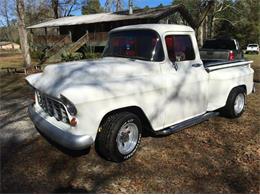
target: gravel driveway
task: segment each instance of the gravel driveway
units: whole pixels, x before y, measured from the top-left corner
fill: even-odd
[[[61,150],[45,140],[37,133],[27,115],[27,107],[30,103],[29,96],[31,95],[30,90],[26,87],[22,76],[1,76],[1,98],[0,102],[1,108],[0,112],[1,124],[0,132],[1,152],[1,181],[0,192],[5,193],[259,193],[260,179],[259,159],[260,155],[259,140],[259,114],[260,103],[259,96],[260,84],[257,84],[258,93],[251,95],[248,99],[247,110],[240,119],[230,120],[219,117],[210,120],[172,135],[158,138],[150,137],[143,138],[140,148],[132,159],[120,164],[105,161],[97,155],[93,147],[89,150],[79,153]]]

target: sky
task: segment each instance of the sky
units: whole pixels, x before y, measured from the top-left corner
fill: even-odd
[[[147,4],[150,7],[155,7],[161,4],[159,3],[162,3],[164,5],[170,5],[172,2],[172,0],[133,0],[134,6],[136,6],[142,8],[146,6]],[[81,15],[81,14],[80,10],[78,10],[71,14],[76,15]],[[128,5],[128,0],[123,0],[123,3],[126,8]],[[106,1],[107,0],[100,0],[101,6],[104,6]]]
[[[171,4],[172,0],[132,0],[134,1],[134,5],[143,8],[141,7],[145,7],[147,5],[150,7],[155,7],[159,5],[161,2],[163,5],[167,5]],[[100,0],[102,6],[104,5],[106,0]],[[124,5],[127,6],[128,2],[128,0],[122,0],[124,1]]]

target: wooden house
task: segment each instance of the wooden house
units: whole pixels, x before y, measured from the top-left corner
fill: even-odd
[[[143,9],[134,10],[134,12],[125,11],[110,13],[102,13],[78,16],[66,17],[55,19],[31,26],[27,27],[31,32],[33,36],[33,45],[45,45],[49,58],[49,62],[58,61],[62,52],[75,52],[84,45],[94,46],[98,52],[102,51],[106,43],[108,36],[108,32],[114,28],[128,25],[154,23],[184,23],[192,25],[194,23],[190,15],[188,14],[183,5],[180,5],[163,7],[159,8]],[[42,33],[43,34],[36,33],[37,31]]]

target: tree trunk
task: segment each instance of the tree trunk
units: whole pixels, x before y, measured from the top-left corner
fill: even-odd
[[[29,51],[29,47],[27,35],[27,32],[25,28],[25,24],[24,17],[25,15],[24,0],[16,0],[16,7],[18,23],[18,28],[20,40],[21,47],[23,55],[24,61],[24,66],[27,68],[31,66],[31,57]]]
[[[209,36],[208,35],[208,26],[209,20],[208,15],[205,20],[205,33],[204,40],[207,40]]]
[[[213,36],[213,13],[209,18],[209,38],[212,38]]]
[[[199,31],[199,37],[198,44],[200,48],[203,44],[204,38],[203,40],[204,36],[204,30],[203,26],[204,28],[203,22],[201,26],[200,24]]]
[[[55,20],[56,19],[59,17],[58,12],[58,10],[59,0],[52,0],[52,7]]]

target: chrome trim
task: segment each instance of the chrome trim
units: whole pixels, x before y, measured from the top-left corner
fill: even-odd
[[[37,101],[39,105],[49,116],[54,117],[57,121],[61,121],[65,123],[70,124],[70,117],[67,110],[66,106],[64,104],[60,99],[54,98],[51,96],[40,91],[36,89],[35,92],[36,93]]]
[[[243,93],[239,93],[235,99],[234,108],[235,114],[239,115],[237,114],[239,114],[243,111],[245,103],[245,97]]]
[[[256,93],[256,86],[254,82],[253,85],[252,93]]]
[[[62,130],[50,123],[38,113],[35,110],[33,104],[29,106],[28,110],[29,116],[37,128],[37,130],[53,141],[66,148],[73,150],[82,150],[87,148],[94,143],[94,141],[92,137],[88,135],[75,135],[69,132],[62,131]]]
[[[126,155],[132,152],[135,148],[138,143],[139,133],[137,125],[135,123],[129,122],[131,123],[126,123],[122,126],[118,132],[116,140],[118,150],[121,154]]]
[[[215,68],[217,69],[210,70],[211,67],[214,67],[212,66],[208,66],[210,67],[205,68],[207,72],[211,72],[224,69],[232,68],[237,67],[247,66],[250,64],[243,64],[241,65],[237,65],[225,67]]]

